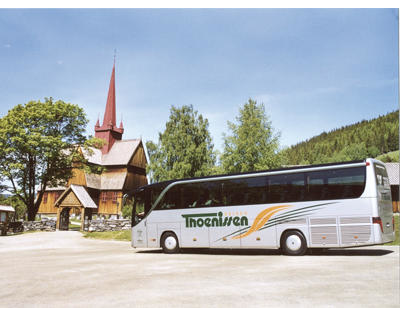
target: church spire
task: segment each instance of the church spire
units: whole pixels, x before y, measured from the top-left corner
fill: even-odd
[[[107,154],[116,140],[122,140],[123,128],[118,128],[116,125],[116,108],[115,85],[115,54],[114,56],[114,62],[110,82],[108,93],[107,101],[102,125],[100,126],[99,122],[96,123],[95,130],[95,137],[104,139],[108,143],[103,146],[102,151],[103,154]]]
[[[115,63],[114,61],[109,87],[107,101],[104,116],[102,128],[108,127],[111,125],[112,127],[116,126],[116,107],[115,86]]]

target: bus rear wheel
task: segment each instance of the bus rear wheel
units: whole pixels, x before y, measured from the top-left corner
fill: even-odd
[[[171,232],[168,232],[164,233],[161,239],[161,246],[164,252],[168,254],[176,253],[179,252],[179,243],[177,238],[175,234]]]
[[[291,230],[284,233],[281,238],[281,249],[283,253],[283,254],[291,256],[300,256],[305,254],[307,250],[307,246],[306,241],[302,233],[298,232],[300,231]]]

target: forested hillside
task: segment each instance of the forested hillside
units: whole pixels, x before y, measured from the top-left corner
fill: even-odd
[[[286,165],[311,164],[346,161],[375,157],[379,155],[399,149],[399,111],[395,111],[385,115],[368,121],[364,120],[358,123],[333,130],[327,133],[325,132],[306,141],[297,144],[281,152],[285,158]]]

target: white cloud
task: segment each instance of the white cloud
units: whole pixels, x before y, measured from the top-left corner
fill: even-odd
[[[11,44],[4,44],[3,47],[6,48],[11,48]]]
[[[62,65],[63,63],[63,61],[62,60],[58,60],[57,63],[58,65]]]

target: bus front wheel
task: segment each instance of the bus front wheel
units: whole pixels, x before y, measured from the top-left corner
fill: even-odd
[[[164,233],[161,239],[161,246],[164,252],[170,254],[179,252],[179,243],[177,238],[175,234],[171,232],[167,232],[165,233]]]
[[[283,254],[293,256],[297,255],[300,256],[305,254],[307,250],[307,244],[305,239],[302,233],[298,232],[300,231],[290,230],[292,231],[287,231],[282,235],[281,240],[281,249],[283,253]]]

